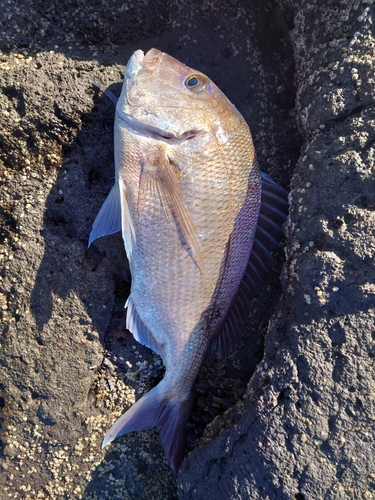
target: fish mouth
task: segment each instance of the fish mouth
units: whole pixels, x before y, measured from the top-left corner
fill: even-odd
[[[195,130],[190,130],[185,132],[181,134],[175,134],[171,133],[152,125],[148,124],[136,119],[131,115],[126,113],[120,109],[117,110],[119,116],[126,124],[130,128],[134,131],[142,135],[154,138],[165,141],[171,143],[179,144],[187,140],[194,139],[200,132]]]

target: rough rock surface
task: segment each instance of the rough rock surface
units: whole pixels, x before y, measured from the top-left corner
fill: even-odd
[[[367,499],[375,497],[374,399],[375,395],[374,357],[375,353],[375,163],[375,88],[374,67],[375,43],[373,26],[375,7],[370,1],[328,2],[324,1],[298,2],[280,0],[290,29],[296,65],[296,110],[300,133],[305,141],[292,180],[290,216],[287,227],[287,258],[282,275],[283,297],[270,323],[267,335],[264,356],[248,386],[246,398],[219,421],[215,421],[206,433],[206,444],[193,451],[185,462],[179,477],[179,498],[288,499]]]
[[[17,0],[1,4],[0,71],[0,261],[1,350],[0,355],[0,474],[4,498],[92,499],[241,498],[373,498],[375,479],[373,424],[374,381],[373,377],[375,284],[374,275],[374,42],[371,30],[374,12],[372,1],[256,1],[234,0],[229,2],[136,0],[130,4],[118,1],[47,2]],[[238,403],[211,423],[182,466],[177,486],[164,459],[156,432],[136,433],[118,440],[103,452],[99,445],[110,424],[136,399],[162,377],[161,361],[148,350],[139,346],[125,329],[123,306],[129,291],[129,274],[120,236],[105,238],[87,249],[87,240],[93,220],[111,186],[113,173],[112,104],[95,90],[93,82],[102,82],[118,94],[125,62],[135,49],[155,46],[209,75],[240,110],[251,127],[262,168],[286,187],[303,141],[302,154],[292,178],[291,215],[287,230],[287,259],[282,276],[283,295],[279,304],[277,270],[269,275],[252,311],[246,343],[226,361],[203,369],[199,379],[197,403],[190,426],[192,439],[198,435],[197,424],[223,411],[229,399]],[[293,59],[296,63],[295,84],[297,100],[294,108]],[[264,342],[263,334],[275,309]]]

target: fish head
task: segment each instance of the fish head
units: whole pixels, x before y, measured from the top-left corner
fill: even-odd
[[[137,50],[131,57],[126,68],[123,87],[116,109],[118,118],[122,119],[132,128],[155,137],[175,142],[187,141],[203,133],[210,133],[214,134],[222,130],[223,122],[235,118],[242,119],[241,115],[220,90],[207,76],[200,72],[188,67],[171,56],[156,49],[151,49],[145,55],[142,50]]]

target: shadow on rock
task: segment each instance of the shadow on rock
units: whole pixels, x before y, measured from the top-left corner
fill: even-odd
[[[91,113],[82,117],[82,127],[75,140],[65,152],[65,159],[47,200],[43,228],[40,233],[45,245],[44,256],[39,268],[31,298],[31,310],[40,332],[52,316],[53,302],[60,298],[65,299],[70,293],[74,293],[82,300],[95,327],[102,333],[108,328],[108,320],[112,310],[115,298],[115,291],[124,288],[123,283],[130,284],[126,258],[121,238],[114,235],[109,246],[102,241],[96,242],[88,249],[88,237],[95,214],[113,184],[113,132],[111,123],[114,111],[113,106],[105,97],[99,97]],[[126,297],[126,293],[122,298],[124,303]]]

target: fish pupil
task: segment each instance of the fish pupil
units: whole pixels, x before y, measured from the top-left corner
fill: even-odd
[[[198,85],[199,81],[198,80],[194,75],[187,80],[186,85],[191,88],[192,88]]]

